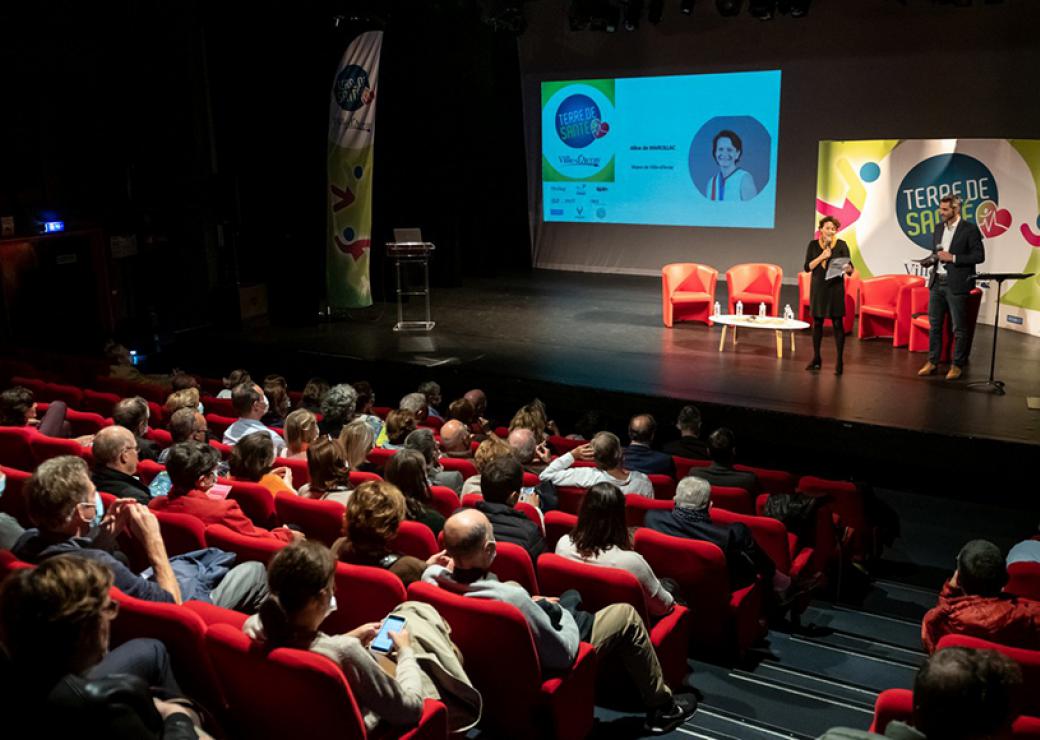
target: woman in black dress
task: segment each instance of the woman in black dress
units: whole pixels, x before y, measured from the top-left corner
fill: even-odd
[[[832,216],[824,216],[819,223],[819,238],[810,242],[807,249],[804,270],[811,273],[810,309],[813,320],[813,359],[805,369],[814,371],[819,370],[822,365],[820,351],[824,321],[829,318],[832,324],[837,352],[835,375],[843,374],[843,354],[845,334],[843,324],[845,309],[845,292],[843,275],[838,275],[829,280],[825,277],[831,258],[850,258],[848,244],[835,237],[841,223]],[[851,262],[844,267],[844,274],[851,274],[853,270]]]

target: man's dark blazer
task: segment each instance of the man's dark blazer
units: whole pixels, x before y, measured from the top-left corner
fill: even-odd
[[[132,498],[143,504],[147,505],[151,497],[149,488],[137,478],[105,466],[101,466],[94,473],[92,477],[94,484],[98,490],[111,494],[119,498]]]
[[[645,445],[639,444],[631,444],[624,449],[624,466],[628,469],[648,474],[661,474],[675,477],[675,471],[674,461],[671,456],[663,452],[656,451]]]
[[[955,294],[968,294],[975,286],[975,281],[969,278],[977,272],[977,265],[985,261],[985,252],[981,232],[976,224],[967,222],[962,216],[952,236],[949,252],[955,256],[955,262],[939,263],[937,257],[929,284],[929,288],[933,287],[941,264],[945,265],[950,291]],[[945,225],[941,224],[933,233],[933,257],[938,250],[942,241]]]

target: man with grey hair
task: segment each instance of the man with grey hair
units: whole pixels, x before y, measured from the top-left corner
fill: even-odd
[[[422,394],[426,398],[427,417],[441,419],[444,418],[437,408],[442,402],[441,387],[434,381],[424,381],[418,388],[418,392]]]
[[[586,488],[601,482],[609,482],[617,486],[625,494],[633,493],[649,498],[654,498],[653,485],[645,474],[635,471],[628,471],[623,464],[623,451],[618,437],[610,432],[598,432],[590,442],[560,456],[550,463],[539,476],[542,481],[550,481],[556,486],[574,486]],[[572,467],[576,460],[594,461],[597,467]]]
[[[431,484],[450,488],[457,494],[461,494],[463,479],[461,472],[445,470],[439,463],[437,455],[438,450],[436,441],[431,430],[427,428],[419,428],[408,434],[404,442],[404,448],[418,451],[422,454],[426,462],[427,476]]]
[[[515,582],[502,583],[489,571],[496,554],[496,544],[491,523],[483,513],[475,509],[462,509],[447,519],[443,530],[445,551],[440,554],[440,562],[427,567],[421,579],[425,582],[469,597],[501,601],[515,606],[527,622],[543,668],[552,672],[569,669],[576,658],[581,639],[593,643],[600,660],[623,666],[647,711],[646,730],[658,733],[670,732],[695,712],[698,702],[691,696],[673,696],[664,680],[662,670],[641,617],[630,604],[613,604],[591,615],[576,608],[568,592],[557,599],[531,595]]]
[[[140,459],[153,460],[158,459],[159,449],[156,442],[146,439],[144,435],[148,432],[148,424],[150,417],[150,409],[148,403],[142,398],[137,396],[120,400],[113,408],[112,416],[114,424],[129,429],[137,439],[138,451]]]
[[[540,475],[551,461],[551,455],[545,443],[539,444],[533,431],[527,428],[518,427],[509,433],[507,440],[514,457],[521,465],[525,472]]]
[[[157,461],[162,464],[166,463],[172,445],[193,440],[203,443],[207,443],[208,426],[204,416],[194,408],[181,408],[174,412],[170,418],[168,428],[171,434],[172,442],[170,446],[162,450]]]
[[[711,485],[705,480],[689,475],[677,484],[673,510],[660,510],[648,511],[645,517],[644,526],[664,534],[712,543],[718,546],[724,553],[731,578],[731,588],[736,589],[750,585],[758,576],[762,576],[767,582],[772,581],[776,591],[787,591],[792,579],[777,571],[771,558],[757,546],[748,527],[742,523],[725,524],[713,521],[710,516],[711,502]]]
[[[321,412],[323,417],[319,425],[320,432],[334,439],[339,437],[342,428],[354,418],[356,411],[358,396],[356,389],[350,384],[337,384],[329,389],[321,401]]]
[[[405,411],[409,411],[413,413],[419,425],[426,420],[428,416],[428,403],[425,395],[421,393],[416,392],[405,395],[401,400],[399,404],[399,409]]]
[[[473,450],[471,444],[473,436],[469,429],[460,421],[456,419],[450,419],[443,424],[440,430],[440,445],[445,457],[468,459],[473,459]]]
[[[113,425],[102,429],[95,435],[92,452],[94,457],[95,469],[92,479],[96,489],[113,495],[120,499],[129,498],[146,505],[151,498],[149,488],[135,476],[139,461],[137,440],[132,432],[124,427]]]
[[[977,225],[961,218],[961,198],[953,193],[940,198],[939,209],[942,225],[933,232],[933,254],[923,263],[934,268],[929,281],[929,358],[917,374],[923,376],[935,374],[941,358],[945,317],[949,314],[954,338],[953,361],[946,376],[947,381],[959,378],[970,353],[967,324],[968,293],[976,286],[971,276],[977,271],[977,266],[985,260],[985,252],[981,233]]]

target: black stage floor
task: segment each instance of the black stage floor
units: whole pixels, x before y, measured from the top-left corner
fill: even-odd
[[[721,328],[689,323],[666,329],[661,322],[660,283],[656,278],[536,271],[526,275],[467,281],[462,288],[434,289],[433,314],[438,326],[429,334],[394,334],[395,306],[381,304],[346,320],[300,328],[251,326],[238,333],[206,337],[268,368],[304,374],[322,372],[332,379],[356,379],[366,372],[379,392],[382,378],[434,378],[445,384],[446,402],[473,385],[509,386],[503,397],[523,401],[525,393],[535,393],[570,409],[597,407],[625,416],[641,404],[657,413],[662,428],[672,420],[681,402],[700,403],[708,428],[723,423],[736,427],[744,449],[754,447],[757,458],[818,456],[820,467],[842,477],[876,478],[876,464],[898,462],[902,477],[918,478],[925,488],[941,479],[954,486],[969,480],[1016,479],[1007,466],[1023,471],[1040,448],[1040,412],[1028,410],[1025,397],[1040,395],[1040,339],[1004,330],[1000,331],[996,377],[1007,382],[1007,396],[967,388],[967,383],[987,377],[993,328],[979,325],[965,378],[956,382],[915,376],[926,355],[893,348],[888,340],[847,339],[844,376],[832,375],[833,343],[829,329],[824,339],[824,369],[818,375],[803,370],[812,352],[808,332],[796,337],[796,351],[778,359],[772,331],[741,330],[738,346],[718,349]],[[493,396],[491,411],[506,422],[515,405],[496,406]],[[797,306],[796,288],[785,286],[782,302]],[[394,383],[386,393],[405,392]],[[717,298],[725,305],[724,283]]]

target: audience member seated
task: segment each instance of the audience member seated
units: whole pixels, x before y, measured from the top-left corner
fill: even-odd
[[[496,554],[496,545],[491,524],[483,513],[474,509],[462,509],[449,518],[445,526],[444,539],[448,563],[430,565],[423,574],[423,581],[469,597],[498,600],[516,606],[528,623],[544,671],[564,671],[573,664],[581,639],[591,641],[598,653],[601,675],[612,675],[611,663],[625,671],[638,691],[643,705],[647,710],[646,727],[647,731],[663,733],[672,730],[695,712],[697,702],[691,697],[675,697],[667,686],[642,618],[630,604],[615,604],[600,610],[594,615],[577,611],[581,626],[568,606],[574,603],[575,592],[569,592],[558,600],[531,596],[516,583],[501,583],[489,570]]]
[[[457,649],[449,639],[450,629],[430,605],[407,602],[392,612],[406,617],[407,628],[389,634],[396,648],[395,667],[391,675],[367,648],[380,628],[379,622],[362,625],[343,635],[328,635],[320,631],[320,625],[335,608],[335,559],[329,549],[320,543],[305,541],[283,549],[271,560],[268,575],[271,596],[256,615],[247,620],[243,627],[245,633],[268,649],[284,646],[307,650],[326,656],[341,667],[370,732],[376,732],[379,724],[403,727],[417,724],[422,714],[425,698],[442,699],[455,709],[461,704],[467,708],[468,721],[458,722],[457,712],[448,712],[457,719],[450,729],[459,730],[474,723],[479,715],[480,696],[472,686],[459,661]],[[433,658],[439,670],[425,674],[420,661],[423,653]]]
[[[298,408],[307,410],[314,414],[321,413],[321,405],[330,387],[327,381],[323,378],[317,377],[312,377],[306,384],[302,392]]]
[[[206,444],[208,437],[208,424],[204,416],[194,407],[182,407],[172,413],[168,426],[171,437],[171,444],[189,441],[195,441]],[[169,451],[169,447],[161,450],[158,457],[158,463],[165,464]]]
[[[224,445],[235,446],[240,440],[253,433],[262,433],[270,438],[274,446],[276,457],[281,456],[285,448],[284,439],[276,432],[264,425],[260,420],[267,414],[269,407],[268,401],[260,386],[250,382],[240,384],[234,388],[231,399],[233,408],[240,417],[224,431],[223,440]]]
[[[459,471],[445,470],[438,461],[438,446],[431,429],[421,428],[413,431],[406,437],[404,445],[405,449],[415,450],[422,454],[426,463],[427,475],[431,485],[445,486],[452,489],[457,495],[461,492],[463,481],[462,475]]]
[[[306,459],[307,449],[319,436],[318,424],[314,413],[304,408],[298,408],[288,414],[285,420],[284,431],[285,435],[286,449],[283,454],[289,459]]]
[[[463,423],[469,430],[474,432],[473,425],[479,421],[473,403],[465,398],[460,398],[453,401],[449,404],[446,419],[454,419]]]
[[[289,397],[287,380],[282,376],[278,375],[267,375],[264,380],[263,392],[269,402],[269,409],[260,422],[269,427],[280,428],[284,427],[285,419],[291,408],[291,401]]]
[[[224,399],[233,399],[233,389],[242,384],[252,385],[253,383],[250,375],[248,371],[244,369],[235,369],[229,373],[227,377],[223,378],[224,389],[218,393],[217,398]]]
[[[662,448],[664,452],[670,455],[689,459],[706,460],[710,458],[708,447],[699,437],[701,429],[701,415],[698,409],[692,405],[688,405],[681,408],[676,422],[676,426],[680,433],[680,438],[666,443]]]
[[[442,415],[437,408],[442,402],[441,388],[438,383],[431,381],[426,381],[421,383],[417,392],[422,394],[426,400],[427,418],[434,418],[443,419]]]
[[[271,439],[266,433],[254,432],[241,438],[233,448],[229,460],[229,472],[232,479],[247,482],[258,483],[268,489],[274,497],[281,490],[295,494],[292,482],[291,470],[284,466],[275,467],[275,449]]]
[[[670,612],[675,602],[673,595],[662,585],[643,556],[633,550],[632,537],[626,522],[624,495],[615,484],[604,482],[591,486],[582,502],[575,528],[557,542],[556,554],[570,559],[606,567],[617,568],[630,572],[637,578],[643,590],[650,617],[660,617]],[[496,538],[501,540],[496,529]]]
[[[547,466],[540,476],[541,481],[550,481],[556,486],[574,486],[586,488],[601,482],[609,482],[615,484],[626,494],[635,494],[650,498],[654,497],[653,485],[645,474],[635,471],[628,471],[623,465],[623,451],[617,436],[609,432],[598,432],[590,442],[560,456]],[[595,462],[596,467],[571,467],[576,460],[591,460]]]
[[[376,437],[372,427],[361,418],[357,418],[343,427],[339,437],[339,442],[343,447],[350,470],[355,471],[375,472],[374,467],[366,458],[374,447]]]
[[[5,512],[0,512],[0,550],[13,548],[14,544],[18,541],[25,532],[25,528],[12,516]],[[5,473],[0,470],[0,497],[2,495],[7,483]]]
[[[491,433],[478,447],[474,455],[474,464],[478,471],[477,475],[467,478],[464,482],[461,494],[463,496],[470,493],[481,493],[481,478],[482,472],[493,459],[512,455],[509,445],[501,438]]]
[[[539,555],[547,551],[544,538],[538,526],[523,513],[513,508],[519,498],[523,475],[523,469],[512,456],[503,456],[489,462],[481,472],[481,492],[484,499],[474,507],[485,515],[491,523],[496,540],[518,544],[530,554],[532,562],[536,562]]]
[[[417,424],[422,424],[428,417],[428,403],[426,397],[423,393],[416,392],[407,394],[401,399],[398,408],[401,411],[406,411],[411,412],[415,419]]]
[[[383,420],[372,412],[375,402],[374,390],[368,381],[358,381],[352,384],[357,394],[356,408],[354,421],[362,421],[370,426],[375,437],[379,436],[383,426]]]
[[[332,550],[338,559],[351,564],[382,568],[397,575],[406,587],[410,584],[419,580],[428,563],[411,556],[394,551],[390,547],[406,514],[405,497],[396,487],[385,481],[365,481],[355,490],[345,509],[345,536],[334,542]]]
[[[37,564],[57,555],[73,553],[98,561],[113,572],[115,585],[127,595],[151,601],[181,602],[181,590],[167,555],[156,518],[147,508],[130,499],[118,499],[106,513],[98,527],[92,527],[96,509],[95,488],[84,460],[73,456],[59,456],[41,463],[26,484],[25,492],[28,514],[35,526],[27,531],[11,550],[15,556],[24,561]],[[115,549],[116,537],[126,530],[143,550],[154,572],[154,583],[132,572],[125,564],[125,557]]]
[[[94,467],[93,482],[97,489],[113,495],[120,499],[131,499],[147,505],[151,498],[149,488],[134,475],[139,463],[137,441],[131,431],[121,426],[110,426],[102,429],[95,436],[93,445]]]
[[[114,424],[130,430],[137,440],[139,458],[145,460],[157,461],[159,453],[159,448],[156,442],[146,439],[144,435],[148,432],[148,427],[150,412],[147,402],[142,397],[133,397],[120,400],[114,407],[112,417]]]
[[[408,435],[416,429],[417,425],[416,417],[411,411],[399,410],[390,410],[387,416],[386,423],[376,444],[386,449],[399,450],[404,449],[404,442]]]
[[[456,419],[450,419],[443,424],[440,430],[440,445],[443,456],[451,458],[466,459],[472,459],[473,455],[472,445],[473,436],[466,424]]]
[[[715,486],[744,488],[753,498],[758,495],[760,487],[756,476],[753,472],[735,470],[733,466],[736,459],[735,434],[732,430],[724,427],[716,430],[709,436],[708,442],[709,456],[712,461],[711,465],[707,467],[700,467],[691,473]]]
[[[430,492],[425,459],[419,451],[402,449],[389,459],[384,470],[384,479],[398,488],[406,498],[407,518],[425,524],[437,535],[444,525],[444,517],[433,506]]]
[[[171,377],[170,385],[172,393],[182,390],[193,388],[201,392],[199,381],[194,375],[180,371],[175,371]]]
[[[160,385],[168,385],[170,381],[170,376],[159,374],[144,374],[135,365],[130,350],[122,344],[114,342],[108,342],[104,349],[105,354],[110,363],[110,376],[116,378],[132,382]]]
[[[350,422],[354,418],[358,394],[352,386],[347,384],[338,384],[329,389],[322,402],[321,410],[322,418],[319,424],[320,432],[333,439],[338,437],[344,425]]]
[[[913,703],[911,725],[896,720],[889,723],[883,735],[847,728],[835,728],[820,736],[819,740],[866,740],[872,738],[897,738],[901,740],[985,740],[1010,736],[1012,722],[1015,716],[1015,696],[1022,684],[1022,670],[1012,659],[996,651],[950,647],[932,655],[919,670],[913,685]]]
[[[486,393],[480,389],[471,389],[464,394],[463,399],[472,404],[476,419],[472,422],[471,429],[475,434],[489,434],[492,430],[492,426],[486,417],[487,401]]]
[[[631,418],[628,431],[630,443],[624,450],[624,463],[627,468],[647,474],[661,474],[674,477],[675,473],[674,461],[669,454],[653,450],[651,446],[656,432],[656,422],[653,416],[645,413]]]
[[[645,517],[644,526],[664,534],[712,543],[718,546],[725,556],[730,575],[731,589],[735,590],[747,586],[760,576],[778,592],[783,592],[791,586],[791,580],[786,575],[778,572],[771,558],[758,547],[748,527],[742,523],[725,524],[712,521],[710,516],[711,500],[711,485],[701,478],[689,476],[678,482],[673,509],[648,511]]]
[[[172,446],[167,465],[167,470],[172,486],[167,496],[153,499],[150,505],[153,510],[193,515],[203,521],[206,525],[221,524],[242,535],[254,537],[270,538],[283,542],[289,542],[303,537],[302,533],[281,527],[269,531],[255,526],[235,501],[228,499],[213,499],[205,493],[217,482],[217,466],[220,460],[219,452],[212,447],[194,442],[188,442]]]
[[[321,437],[307,449],[307,462],[310,481],[299,488],[299,496],[310,498],[334,501],[346,505],[351,497],[352,491],[349,481],[350,469],[345,451],[339,441]]]
[[[587,441],[592,439],[596,432],[606,426],[606,421],[604,415],[598,410],[593,409],[583,412],[574,425],[574,433],[567,435],[567,438],[582,441]]]
[[[169,420],[177,410],[184,408],[189,408],[197,412],[201,406],[199,389],[195,388],[188,388],[175,391],[169,394],[163,407],[165,418]]]
[[[24,569],[12,574],[0,589],[4,650],[0,652],[0,685],[5,701],[4,734],[9,737],[138,739],[209,738],[199,727],[199,716],[180,700],[180,689],[171,671],[169,657],[161,641],[135,638],[109,650],[110,627],[119,610],[109,595],[113,574],[99,563],[70,554],[50,559],[34,569]]]
[[[963,547],[957,557],[957,569],[940,592],[938,604],[925,615],[922,625],[922,642],[929,653],[934,651],[941,637],[947,634],[964,634],[1019,648],[1040,651],[1040,602],[1001,593],[1008,577],[1003,555],[997,545],[985,540],[972,540]]]
[[[533,431],[524,427],[520,427],[511,431],[508,436],[508,443],[514,457],[521,465],[525,471],[539,476],[552,460],[551,453],[544,442],[539,444]]]
[[[1017,562],[1027,562],[1040,563],[1040,534],[1036,534],[1032,537],[1022,541],[1013,546],[1008,553],[1005,563],[1009,566]]]
[[[508,428],[510,433],[517,429],[529,429],[534,433],[537,445],[545,442],[548,423],[544,406],[541,402],[537,400],[522,407],[516,412],[511,420]]]
[[[29,426],[48,436],[57,437],[67,436],[64,430],[67,406],[64,402],[58,401],[50,403],[43,419],[38,419],[37,406],[33,392],[23,386],[16,386],[0,393],[0,426],[18,427]]]

